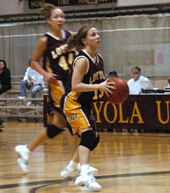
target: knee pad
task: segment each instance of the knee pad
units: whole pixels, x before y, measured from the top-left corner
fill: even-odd
[[[59,134],[64,131],[64,129],[56,127],[57,126],[51,125],[47,125],[47,134],[48,138],[53,138]]]
[[[100,141],[100,136],[98,135],[97,134],[96,139],[94,143],[94,149],[95,149]],[[95,135],[96,135],[96,134],[95,133]]]
[[[80,145],[81,145],[87,148],[91,151],[95,149],[98,144],[100,140],[99,136],[96,136],[96,133],[94,131],[90,130],[86,131],[81,134],[81,138]]]

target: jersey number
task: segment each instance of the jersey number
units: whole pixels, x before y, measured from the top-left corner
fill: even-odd
[[[104,95],[104,94],[103,90],[102,92],[98,90],[97,89],[94,93],[93,100],[101,99]]]
[[[73,53],[69,53],[67,57],[65,56],[60,56],[59,59],[58,65],[64,70],[68,70],[70,65],[72,65],[72,64],[74,60],[74,54]]]

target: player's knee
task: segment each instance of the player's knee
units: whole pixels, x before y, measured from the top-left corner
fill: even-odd
[[[48,138],[53,138],[58,135],[62,132],[64,131],[64,129],[56,127],[57,126],[51,125],[47,125],[47,134]]]
[[[90,130],[83,132],[81,136],[81,138],[80,145],[81,145],[87,148],[91,151],[95,149],[98,144],[100,140],[99,136],[96,136],[96,133],[94,131]]]

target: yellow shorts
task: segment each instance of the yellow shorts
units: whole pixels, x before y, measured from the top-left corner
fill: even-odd
[[[54,83],[50,83],[49,86],[49,94],[52,102],[54,106],[55,107],[60,108],[61,106],[61,100],[65,93],[65,90],[61,82],[59,81],[58,80],[58,84]]]
[[[85,130],[90,127],[90,124],[88,119],[85,113],[81,108],[80,102],[79,104],[71,95],[69,95],[65,98],[64,107],[64,112],[67,118],[67,120],[72,128],[73,134],[79,134],[79,135]]]

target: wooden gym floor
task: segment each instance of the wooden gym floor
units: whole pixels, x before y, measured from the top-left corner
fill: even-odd
[[[165,193],[170,192],[170,135],[146,134],[135,135],[116,133],[101,133],[101,142],[92,156],[92,160],[91,165],[100,169],[96,177],[103,187],[102,192],[103,193]],[[71,137],[69,133],[65,132],[53,140],[47,142],[41,146],[31,155],[30,162],[30,173],[26,175],[20,171],[16,164],[16,159],[17,157],[14,151],[15,145],[28,143],[40,132],[44,129],[40,123],[21,123],[11,122],[6,124],[4,131],[0,133],[0,193],[81,193],[88,192],[82,187],[75,187],[73,181],[76,175],[73,175],[69,180],[64,180],[59,176],[59,172],[66,164],[71,157],[73,151],[76,147],[78,143],[78,139]]]

